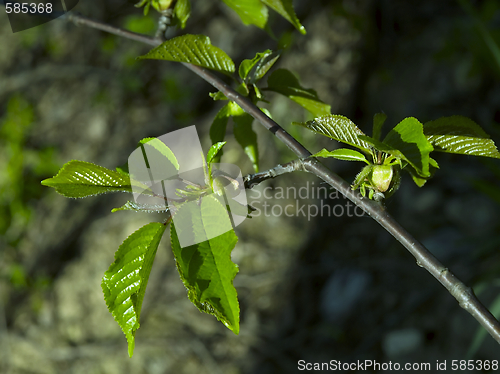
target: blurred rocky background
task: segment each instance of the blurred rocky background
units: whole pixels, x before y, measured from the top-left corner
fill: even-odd
[[[419,267],[405,249],[371,219],[348,214],[348,202],[339,195],[312,197],[312,191],[326,186],[312,176],[298,173],[267,182],[248,194],[261,213],[238,227],[239,242],[232,256],[240,270],[234,282],[241,302],[241,335],[235,336],[212,316],[201,314],[189,301],[176,270],[167,235],[161,242],[146,293],[134,357],[128,358],[125,337],[107,310],[99,283],[121,241],[150,220],[163,220],[163,215],[109,211],[128,200],[124,193],[70,201],[39,183],[54,174],[66,162],[76,158],[112,168],[124,164],[140,139],[162,135],[184,126],[196,125],[207,151],[210,122],[221,106],[207,95],[215,90],[179,64],[155,61],[135,61],[135,57],[149,51],[147,46],[59,20],[13,35],[6,15],[0,6],[0,372],[12,374],[91,373],[228,373],[298,373],[298,361],[313,362],[376,360],[380,363],[432,363],[462,359],[492,360],[500,358],[500,347],[488,336],[478,335],[479,325],[431,276]],[[278,37],[290,31],[292,44],[276,65],[295,71],[304,87],[314,88],[334,112],[348,117],[370,134],[373,113],[386,112],[388,129],[409,115],[425,121],[456,113],[476,120],[500,145],[500,4],[496,1],[368,0],[298,1],[293,2],[308,35],[302,37],[277,15],[271,18],[272,29]],[[477,294],[485,304],[500,312],[498,293],[500,285],[500,165],[498,161],[438,153],[435,157],[442,168],[421,190],[405,175],[400,191],[387,203],[389,211]],[[236,63],[268,48],[275,49],[278,43],[257,27],[243,26],[235,14],[221,2],[195,2],[185,33],[206,33],[215,45],[226,51]],[[156,13],[144,18],[132,1],[81,1],[75,10],[87,16],[134,31],[155,34]],[[313,152],[339,144],[290,125],[309,118],[303,110],[276,94],[267,106],[277,121]],[[262,170],[294,158],[291,152],[255,123],[259,138]],[[230,126],[223,161],[239,164],[244,174],[252,172],[251,165],[235,142]],[[278,214],[288,205],[313,211],[323,202],[337,213],[309,218]],[[327,163],[349,182],[360,169],[356,163],[334,161]],[[305,199],[278,195],[286,186],[309,191]],[[169,37],[183,32],[171,30]]]

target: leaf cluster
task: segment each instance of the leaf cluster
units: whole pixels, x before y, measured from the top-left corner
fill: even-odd
[[[245,25],[254,25],[262,29],[270,30],[268,23],[269,15],[268,8],[270,8],[279,14],[289,22],[302,34],[306,35],[306,30],[301,24],[297,16],[293,7],[292,0],[221,0],[237,14]],[[191,7],[190,0],[141,0],[135,7],[144,7],[144,13],[146,16],[151,7],[163,14],[168,11],[171,11],[173,18],[173,25],[178,25],[183,29],[190,15]]]
[[[353,190],[359,188],[364,197],[368,189],[370,198],[380,200],[393,194],[399,187],[400,180],[399,175],[400,170],[407,170],[411,175],[413,180],[419,187],[423,186],[439,167],[437,162],[429,156],[432,151],[496,158],[500,158],[500,154],[494,143],[481,127],[467,117],[459,116],[443,117],[423,124],[413,117],[406,118],[389,131],[383,140],[380,140],[383,125],[386,119],[386,115],[382,113],[374,115],[372,137],[366,135],[348,118],[338,115],[327,115],[302,123],[294,123],[317,133],[357,148],[363,152],[344,148],[331,151],[324,149],[312,156],[315,157],[332,157],[340,160],[365,162],[367,164],[357,176],[352,186]]]
[[[209,226],[220,226],[222,217],[227,216],[227,207],[222,205],[213,195],[221,193],[221,177],[212,178],[212,165],[225,143],[221,142],[213,145],[208,152],[204,165],[206,186],[187,186],[186,190],[178,190],[177,194],[181,198],[170,218],[164,223],[153,222],[142,227],[127,238],[115,253],[115,260],[104,274],[102,285],[106,305],[127,338],[129,355],[132,356],[135,344],[135,333],[140,326],[140,313],[147,283],[156,252],[166,227],[175,213],[182,225],[176,226],[172,223],[170,232],[172,248],[181,279],[188,291],[188,298],[202,311],[213,315],[236,334],[239,334],[239,306],[236,291],[232,283],[238,267],[231,261],[230,255],[237,242],[237,237],[232,229],[214,238],[187,247],[181,248],[177,233],[182,230],[184,235],[199,235],[199,230],[210,230]],[[42,181],[43,185],[52,187],[64,197],[79,198],[114,192],[132,192],[132,186],[140,184],[147,194],[148,188],[132,178],[124,168],[117,168],[115,171],[87,162],[73,160],[64,165],[56,176]],[[155,138],[145,138],[139,142],[139,147],[151,146],[162,154],[166,161],[179,168],[178,161],[172,151],[162,142]],[[127,210],[153,212],[167,212],[168,208],[162,206],[140,205],[132,200],[121,207],[113,209],[112,212]],[[188,202],[200,199],[201,218],[195,215],[189,214]]]

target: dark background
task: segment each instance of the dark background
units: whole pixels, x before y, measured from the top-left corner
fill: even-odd
[[[125,337],[105,307],[99,280],[112,261],[114,252],[125,238],[150,220],[163,220],[162,215],[127,212],[109,213],[128,199],[124,194],[69,200],[40,185],[40,181],[55,174],[64,163],[76,158],[112,168],[124,164],[140,138],[161,135],[184,126],[196,125],[206,152],[210,122],[221,106],[207,95],[215,90],[179,64],[134,59],[148,51],[148,46],[57,20],[13,35],[6,14],[0,10],[0,373],[298,373],[297,361],[316,362],[369,360],[433,364],[458,359],[492,360],[500,358],[499,346],[488,336],[474,344],[479,325],[429,274],[417,266],[405,249],[371,219],[344,216],[316,217],[259,216],[246,221],[236,229],[240,239],[232,257],[241,269],[234,282],[239,294],[242,324],[237,337],[211,316],[200,313],[189,301],[175,268],[167,235],[160,245],[146,294],[133,359],[128,359]],[[473,18],[487,29],[498,47],[500,39],[500,4],[496,1],[303,1],[293,2],[308,35],[292,32],[293,43],[276,65],[295,71],[304,87],[316,89],[320,97],[332,107],[332,112],[347,116],[370,134],[373,114],[383,111],[388,115],[386,130],[410,115],[423,122],[447,115],[460,114],[472,118],[500,143],[500,65]],[[500,269],[499,238],[500,168],[498,161],[457,155],[436,154],[441,169],[421,190],[405,174],[401,189],[387,204],[390,213],[490,306],[497,302]],[[193,2],[192,16],[185,31],[171,31],[169,35],[205,33],[237,63],[268,48],[275,49],[278,43],[256,27],[246,26],[221,2]],[[74,9],[87,16],[136,31],[154,34],[157,13],[146,17],[128,1],[82,2]],[[277,121],[313,152],[339,147],[337,143],[290,124],[311,117],[286,98],[270,95],[267,107]],[[263,170],[295,157],[271,135],[256,124]],[[323,185],[310,175],[298,173],[264,183],[258,189],[292,186],[312,189]],[[234,140],[230,126],[223,161],[239,165],[244,174],[252,172],[250,163]],[[361,165],[333,160],[327,164],[351,182]],[[320,205],[318,199],[282,199],[276,196],[266,201],[272,206]],[[287,22],[274,15],[269,19],[277,37],[293,29]],[[344,198],[323,200],[324,204],[347,206]],[[471,4],[475,12],[468,11],[464,4]]]

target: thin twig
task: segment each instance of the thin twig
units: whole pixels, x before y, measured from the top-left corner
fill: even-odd
[[[288,173],[299,171],[306,171],[302,159],[298,159],[289,162],[285,164],[280,164],[273,168],[266,171],[247,175],[243,178],[245,189],[250,189],[266,180]]]
[[[347,182],[327,168],[314,157],[303,161],[304,169],[314,174],[325,181],[344,195],[366,212],[392,235],[416,258],[418,266],[425,268],[432,275],[456,298],[462,308],[471,314],[489,333],[496,341],[500,344],[500,324],[474,294],[471,288],[467,287],[446,268],[420,243],[389,215],[382,205],[368,199],[361,197],[352,190]],[[299,158],[307,158],[312,154],[281,127],[264,113],[247,98],[237,92],[212,73],[201,67],[185,63],[182,64],[187,67],[223,93],[230,100],[235,102],[291,149]],[[74,14],[69,14],[67,18],[76,24],[94,28],[129,39],[138,41],[153,46],[161,44],[160,40],[118,28]]]

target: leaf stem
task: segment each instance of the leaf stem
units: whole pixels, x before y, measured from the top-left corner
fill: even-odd
[[[419,266],[424,268],[441,283],[458,302],[460,306],[472,315],[489,333],[500,344],[500,324],[474,294],[471,288],[466,286],[445,267],[420,243],[397,222],[385,209],[382,205],[369,199],[364,198],[352,191],[348,183],[330,170],[315,158],[309,158],[301,161],[296,160],[284,165],[279,165],[271,171],[255,174],[249,180],[267,179],[288,172],[289,168],[298,170],[302,169],[312,173],[322,179],[340,192],[365,211],[404,246],[416,259]],[[235,102],[244,110],[271,132],[298,156],[302,159],[309,157],[311,153],[274,121],[268,117],[255,105],[247,98],[237,92],[210,71],[198,66],[182,63],[188,68],[220,91],[230,100]],[[70,12],[66,18],[77,25],[91,27],[122,37],[133,40],[153,46],[158,46],[162,40],[135,33],[96,21]],[[267,173],[267,178],[263,175]]]

